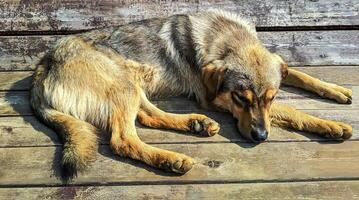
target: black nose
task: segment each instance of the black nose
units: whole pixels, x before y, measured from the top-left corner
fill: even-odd
[[[258,142],[261,142],[266,140],[268,136],[268,134],[267,130],[266,130],[262,128],[253,128],[251,132],[251,135],[254,140]]]

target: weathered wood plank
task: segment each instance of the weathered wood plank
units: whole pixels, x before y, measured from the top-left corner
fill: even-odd
[[[316,67],[292,67],[298,70],[302,71],[319,79],[329,82],[335,83],[341,85],[359,85],[359,79],[355,76],[359,74],[359,67],[355,66],[320,66]],[[22,72],[14,71],[4,71],[0,73],[0,90],[26,90],[30,89],[31,85],[31,77],[33,73],[32,71],[20,71]]]
[[[202,1],[190,0],[170,1],[172,0],[158,1],[113,1],[109,0],[99,1],[81,1],[77,0],[55,1],[53,0],[44,2],[39,0],[31,1],[10,1],[0,0],[0,31],[35,31],[58,30],[78,30],[95,28],[126,23],[147,18],[168,16],[174,14],[178,14],[202,11],[215,8],[220,8],[247,16],[253,19],[256,23],[258,27],[293,26],[316,26],[339,25],[359,25],[358,4],[356,0],[343,0],[339,2],[334,0],[322,1],[297,1],[293,2],[289,1],[274,0],[264,1],[259,0],[249,1],[233,1],[227,0],[223,1],[207,0]]]
[[[319,182],[296,182],[274,183],[255,183],[233,184],[201,184],[179,185],[158,185],[118,186],[81,186],[59,187],[23,188],[0,188],[0,199],[6,199],[10,200],[21,199],[33,200],[44,199],[81,199],[85,200],[102,199],[191,199],[195,200],[202,199],[266,199],[276,199],[280,200],[285,199],[322,199],[326,200],[347,199],[359,199],[359,181],[321,181]]]
[[[17,115],[21,113],[21,115],[32,115],[33,113],[31,109],[30,103],[29,100],[29,92],[9,92],[3,93],[5,92],[0,92],[0,115],[6,116],[11,115]]]
[[[328,109],[355,110],[359,109],[359,102],[355,100],[359,94],[359,86],[352,86],[353,93],[353,97],[354,101],[351,105],[343,104],[339,104],[331,100],[323,99],[316,95],[305,91],[294,88],[284,87],[279,93],[276,100],[278,102],[283,103],[294,106],[295,108],[303,110],[314,109],[318,110],[323,109]],[[0,92],[0,116],[33,115],[29,102],[29,91],[9,91],[7,92]],[[173,98],[161,100],[153,101],[153,103],[162,109],[171,112],[203,112],[204,110],[200,108],[198,104],[194,101],[181,97]]]
[[[263,32],[259,33],[259,37],[262,39],[264,44],[273,52],[275,52],[282,56],[291,66],[306,65],[359,65],[359,59],[357,55],[359,43],[353,42],[353,40],[358,40],[359,36],[358,31],[302,31],[300,32]]]
[[[293,142],[285,143],[264,143],[255,147],[251,144],[247,143],[197,144],[183,144],[155,145],[161,148],[172,150],[190,155],[197,161],[191,172],[181,176],[175,176],[171,173],[165,173],[133,160],[116,157],[111,153],[107,146],[101,146],[96,160],[86,172],[72,182],[78,184],[107,183],[118,184],[177,183],[196,183],[200,182],[211,183],[261,181],[317,180],[338,179],[359,179],[358,167],[359,163],[359,141],[348,141],[341,143]],[[60,147],[33,147],[29,148],[0,148],[0,155],[2,155],[2,165],[0,173],[0,186],[47,185],[56,185],[61,183],[57,176],[59,172]]]
[[[47,127],[36,119],[34,116],[27,116],[23,117],[0,117],[0,147],[42,146],[62,145],[55,132]],[[242,142],[246,141],[238,132],[234,121],[228,113],[228,115],[217,113],[203,113],[221,123],[221,129],[219,134],[212,137],[205,137],[190,133],[175,131],[148,128],[138,124],[137,130],[141,139],[147,143],[157,144],[180,143],[195,143],[218,142]],[[343,121],[352,125],[354,132],[351,140],[355,140],[359,139],[359,115],[357,115],[358,110],[312,110],[306,112],[322,118],[330,119],[339,121]],[[272,127],[268,142],[277,141],[325,141],[329,139],[316,136],[312,134]],[[103,136],[101,142],[103,144],[108,144],[108,136]]]
[[[0,39],[0,70],[34,70],[35,66],[44,55],[49,49],[54,42],[58,39],[66,36],[11,36],[7,37],[3,35]]]
[[[359,50],[359,35],[357,31],[291,31],[289,32],[259,32],[259,37],[270,50],[279,54],[292,66],[305,65],[359,65],[359,60],[357,53]],[[30,70],[34,69],[35,65],[54,42],[58,39],[66,36],[2,36],[0,40],[0,70]]]
[[[32,76],[33,72],[31,71],[23,71],[19,72],[0,72],[0,90],[29,90],[31,87]]]

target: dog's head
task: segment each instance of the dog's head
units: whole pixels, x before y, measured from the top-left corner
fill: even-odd
[[[241,134],[246,138],[256,142],[264,141],[268,136],[270,129],[270,120],[269,113],[271,105],[279,89],[281,80],[287,75],[287,65],[278,55],[271,53],[261,46],[248,49],[241,49],[241,52],[232,51],[222,59],[214,61],[202,68],[202,77],[206,90],[207,103],[217,108],[231,112],[238,121],[237,126]]]

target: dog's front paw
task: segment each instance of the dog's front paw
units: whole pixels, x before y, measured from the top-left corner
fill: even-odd
[[[349,139],[352,135],[352,126],[342,122],[329,121],[323,124],[322,123],[323,132],[324,136],[328,138],[341,139]]]
[[[191,125],[191,131],[193,132],[200,133],[207,136],[212,136],[218,133],[220,129],[220,125],[215,121],[209,118],[206,118],[202,120],[196,120],[198,119],[192,120],[190,127]]]
[[[332,99],[342,104],[351,104],[352,102],[352,90],[335,84],[328,84],[326,88],[326,90],[323,90],[321,95],[328,98]]]
[[[161,160],[159,164],[158,163],[158,167],[166,171],[170,172],[174,172],[178,173],[183,174],[187,172],[191,169],[192,169],[194,163],[192,158],[183,154],[171,152],[170,154],[162,155],[163,157],[159,160]]]

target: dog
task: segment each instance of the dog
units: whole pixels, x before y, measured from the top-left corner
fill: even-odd
[[[57,132],[64,144],[61,164],[63,168],[72,177],[85,168],[96,154],[98,133],[111,133],[110,146],[114,154],[138,160],[160,169],[183,174],[190,170],[194,163],[192,158],[186,155],[154,147],[141,141],[136,133],[135,120],[148,127],[189,131],[210,136],[217,134],[221,125],[203,114],[175,114],[162,111],[150,102],[148,98],[184,95],[194,96],[202,108],[231,113],[238,121],[237,126],[241,135],[251,141],[258,143],[267,139],[271,125],[309,132],[326,137],[338,139],[349,139],[352,134],[352,127],[345,123],[321,119],[273,102],[281,84],[298,87],[344,104],[351,104],[352,91],[343,87],[321,81],[303,73],[290,68],[279,55],[269,52],[258,39],[254,25],[236,14],[218,10],[186,15],[176,15],[166,18],[158,18],[140,21],[121,26],[98,29],[60,39],[39,63],[33,77],[33,83],[31,91],[31,104],[36,116]]]

